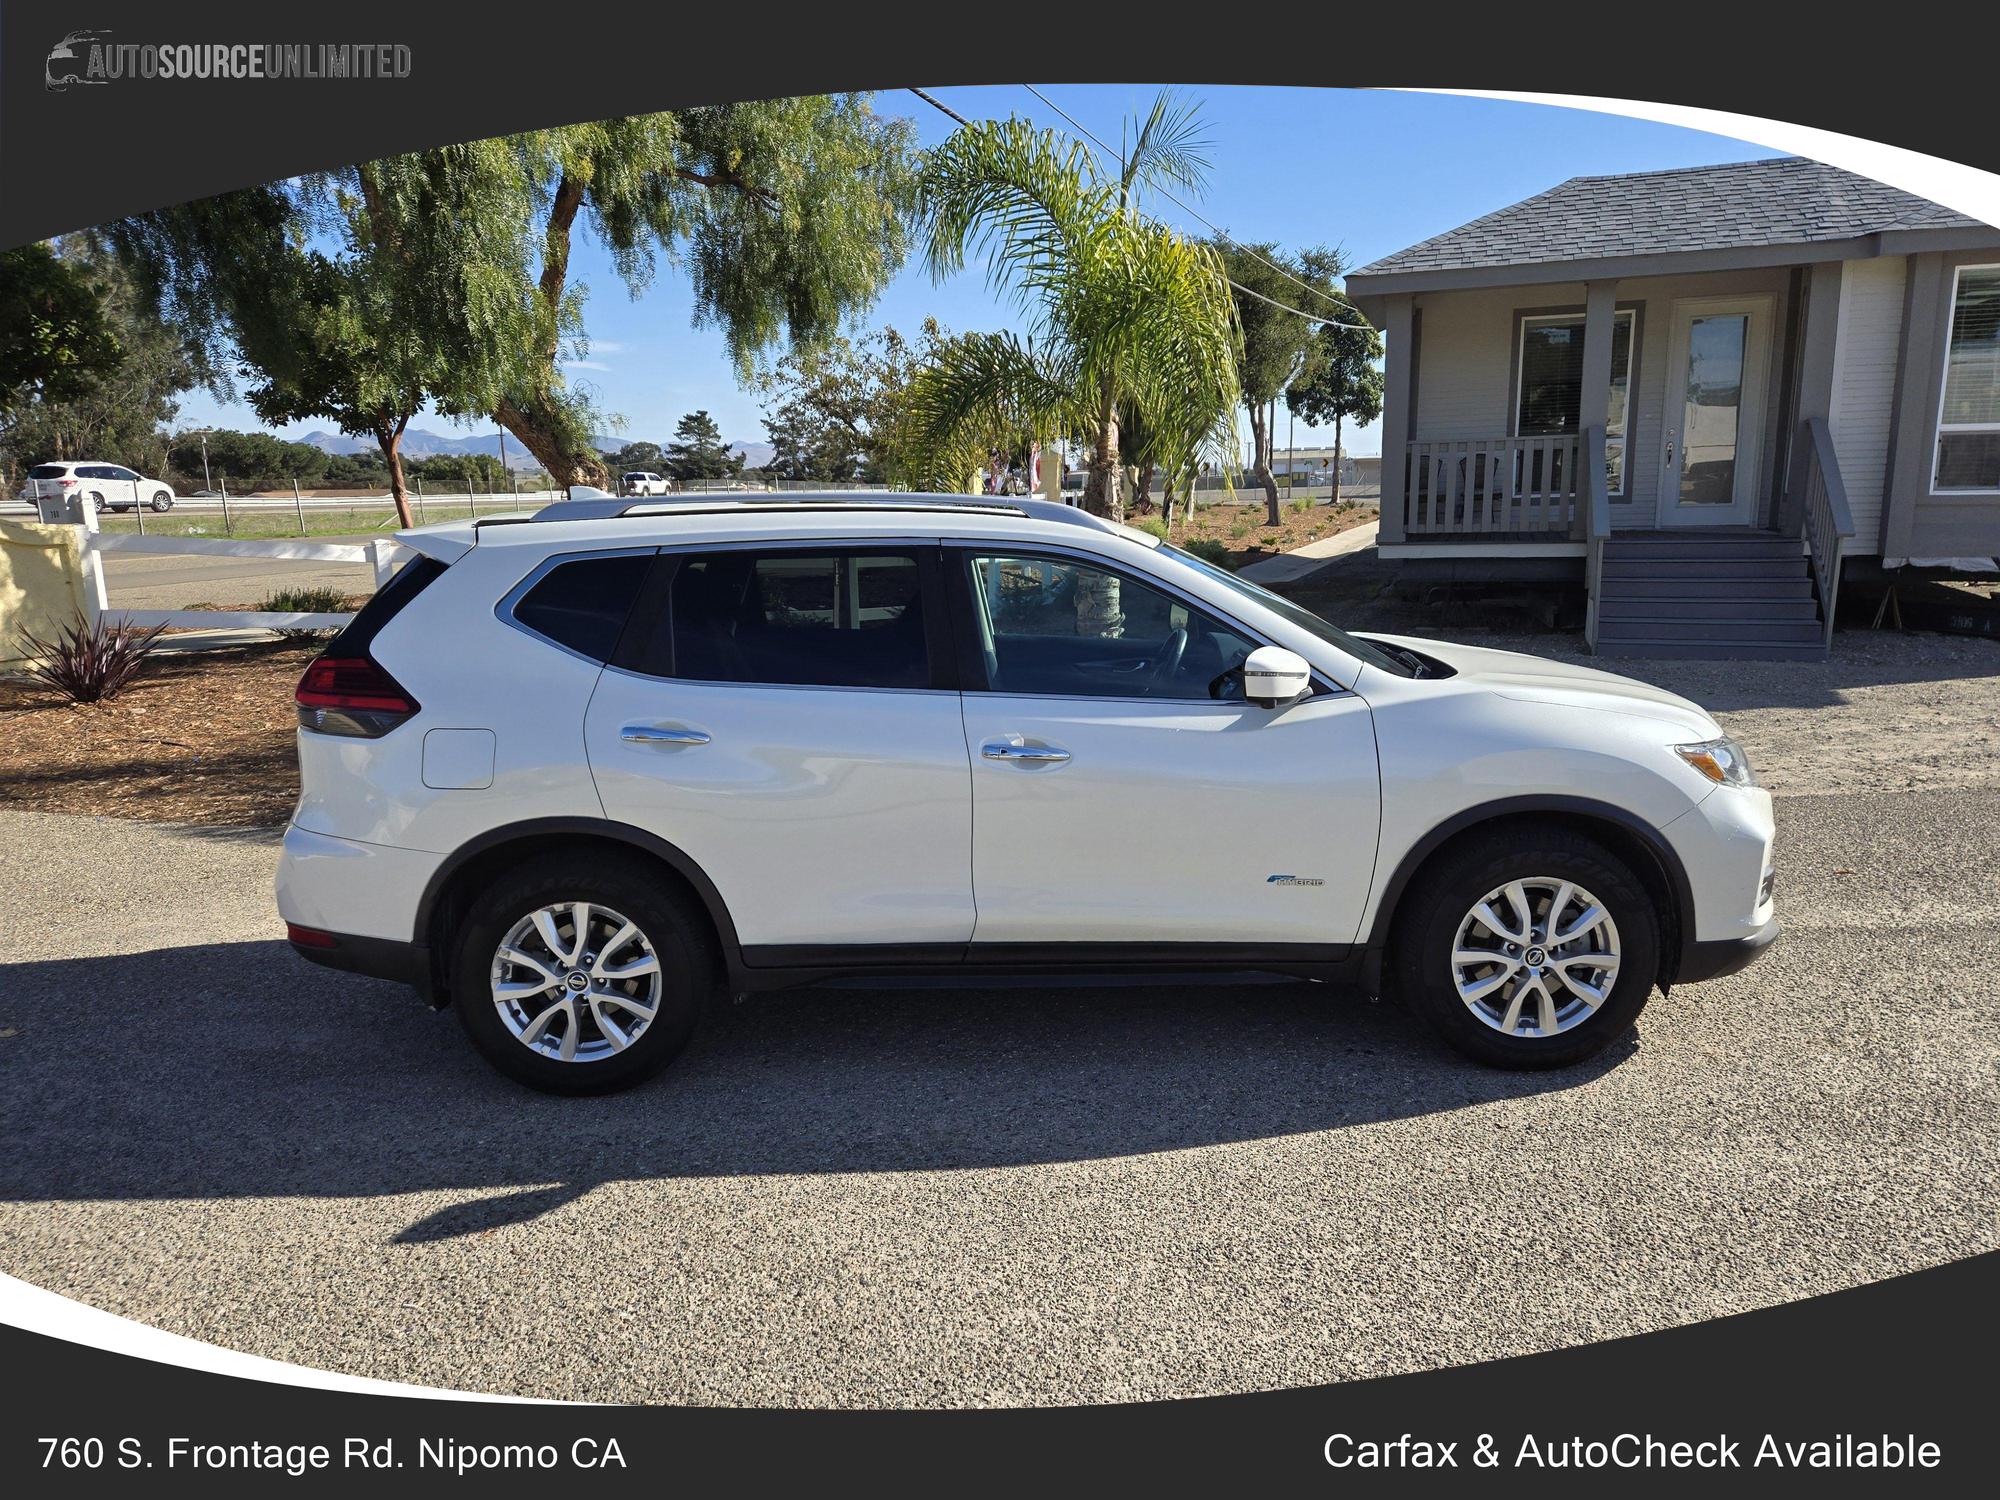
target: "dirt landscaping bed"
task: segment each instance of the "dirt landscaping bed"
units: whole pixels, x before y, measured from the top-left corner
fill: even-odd
[[[0,679],[0,807],[188,824],[270,826],[285,823],[298,794],[293,688],[320,644],[278,642],[156,657],[132,686],[107,704],[73,705],[40,684],[17,678]]]
[[[1266,505],[1260,501],[1253,504],[1208,504],[1200,507],[1189,522],[1176,518],[1171,541],[1190,550],[1205,551],[1192,543],[1209,543],[1224,550],[1212,559],[1234,570],[1378,519],[1379,509],[1372,503],[1344,502],[1340,505],[1310,504],[1281,505],[1280,526],[1268,526]],[[1140,523],[1158,519],[1156,510],[1149,517],[1140,513],[1131,518]]]

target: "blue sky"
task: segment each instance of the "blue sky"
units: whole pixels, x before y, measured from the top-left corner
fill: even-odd
[[[1238,241],[1335,245],[1354,267],[1574,176],[1708,164],[1780,154],[1752,143],[1626,117],[1548,106],[1396,92],[1314,88],[1197,86],[1184,90],[1202,103],[1212,145],[1209,189],[1194,206]],[[710,410],[731,442],[764,438],[756,393],[739,386],[716,333],[692,328],[688,285],[668,266],[637,300],[630,296],[599,246],[585,241],[573,259],[572,278],[587,286],[586,320],[594,347],[569,378],[588,385],[601,409],[623,416],[622,436],[665,441],[679,415],[700,408]],[[914,265],[899,274],[858,326],[914,329],[931,314],[956,331],[1014,326],[1019,318],[1010,302],[990,293],[978,266],[939,286]],[[1041,90],[1101,138],[1116,143],[1121,118],[1148,108],[1157,88],[1149,85],[1047,85]],[[1023,116],[1039,124],[1067,129],[1055,114],[1019,84],[926,90],[967,118]],[[877,108],[914,119],[923,144],[939,142],[956,126],[905,89],[880,95]],[[183,399],[181,424],[256,428],[254,413],[195,392]],[[1168,202],[1155,201],[1151,211],[1175,227],[1205,235],[1204,228]],[[427,414],[414,424],[450,434],[469,431]],[[1375,433],[1349,435],[1350,452],[1376,451]],[[303,423],[284,430],[297,435],[323,424]]]

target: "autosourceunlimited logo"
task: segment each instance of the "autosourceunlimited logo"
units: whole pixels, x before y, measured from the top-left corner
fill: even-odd
[[[400,43],[352,42],[284,43],[260,42],[115,42],[109,30],[79,30],[67,34],[49,50],[45,64],[45,86],[49,93],[126,81],[354,80],[403,79],[411,76],[411,47]]]

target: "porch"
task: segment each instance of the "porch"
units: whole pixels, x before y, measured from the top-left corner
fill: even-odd
[[[1823,262],[1668,277],[1597,278],[1575,283],[1479,287],[1367,298],[1386,338],[1381,555],[1388,560],[1446,559],[1578,569],[1589,593],[1586,636],[1591,649],[1646,655],[1823,654],[1831,629],[1843,553],[1855,532],[1829,427],[1842,266]]]

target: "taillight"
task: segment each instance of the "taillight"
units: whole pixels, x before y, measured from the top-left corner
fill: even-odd
[[[325,734],[372,738],[383,736],[417,713],[421,705],[387,672],[367,655],[336,658],[323,655],[311,662],[294,693],[300,727]]]

